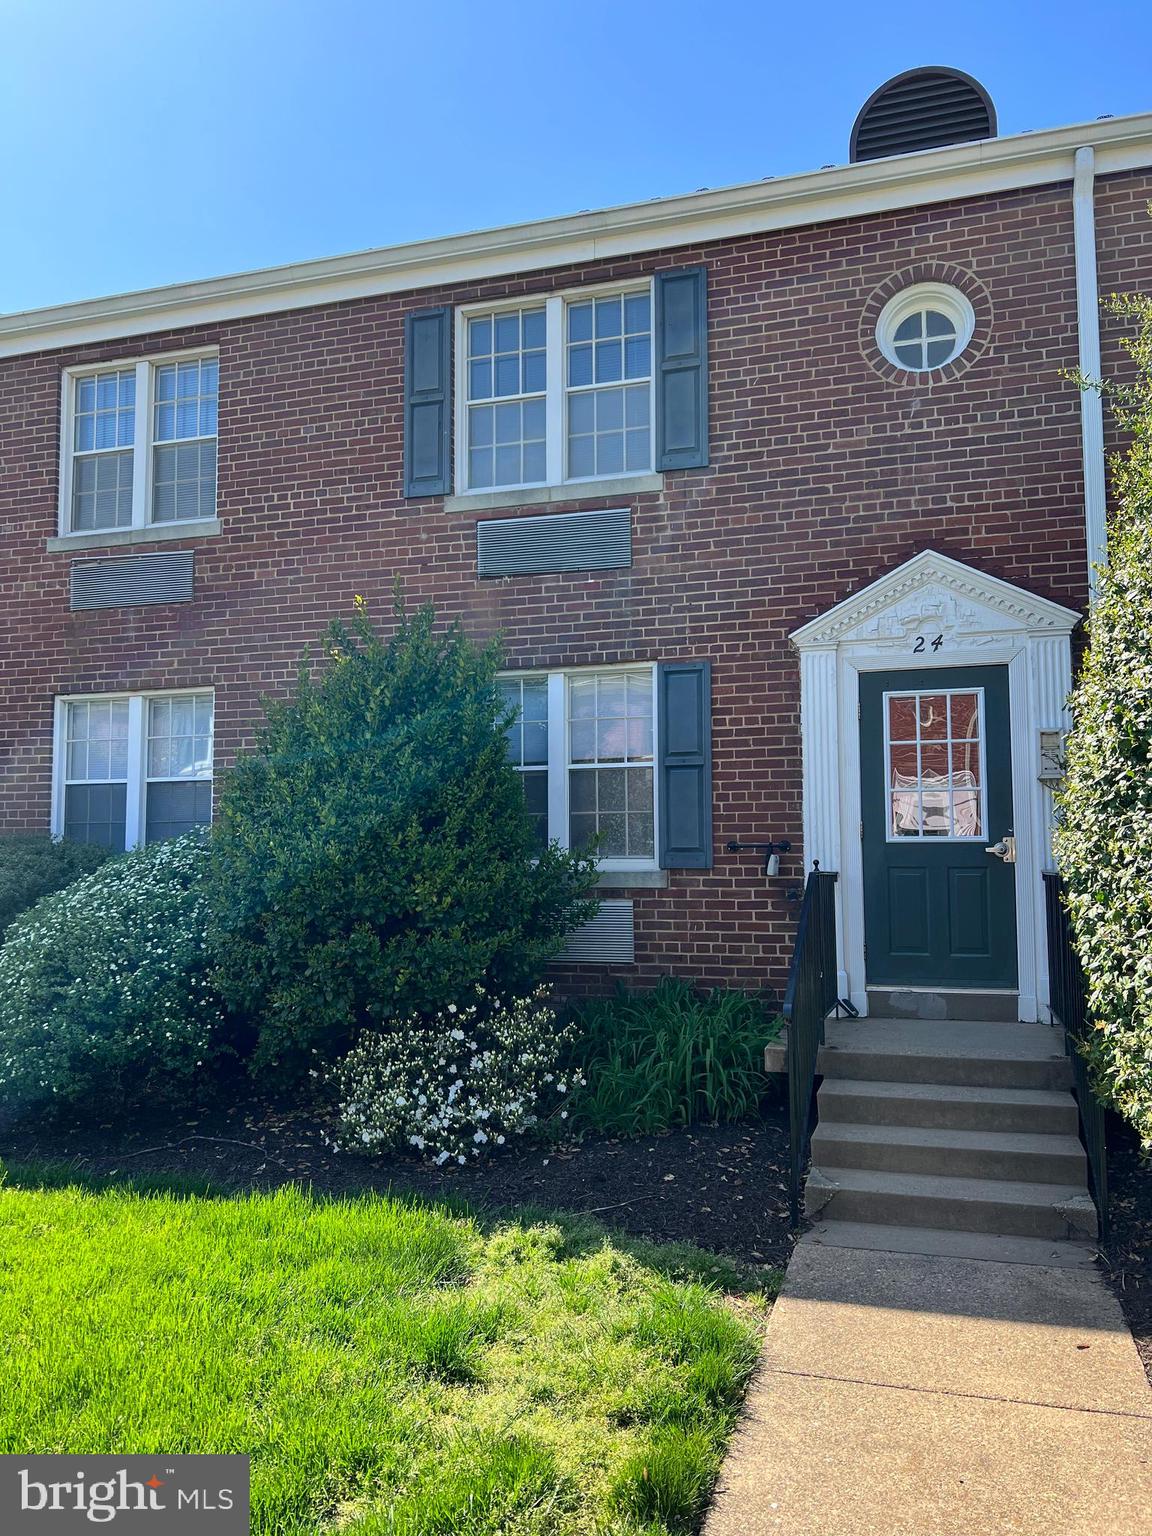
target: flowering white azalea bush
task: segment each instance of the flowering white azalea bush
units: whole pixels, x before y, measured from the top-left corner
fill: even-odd
[[[576,1034],[573,1025],[561,1025],[548,1002],[548,990],[542,986],[525,996],[507,1001],[491,998],[479,987],[474,1002],[462,1007],[452,1004],[429,1019],[413,1016],[395,1021],[386,1032],[366,1032],[330,1075],[339,1095],[339,1122],[335,1143],[346,1150],[363,1152],[408,1147],[437,1163],[463,1163],[553,1117],[566,1121],[568,1095],[585,1081],[579,1076],[558,1067]]]
[[[209,855],[199,834],[191,834],[116,858],[44,899],[11,925],[0,948],[0,1098],[17,1111],[55,1102],[96,1115],[117,1108],[185,1094],[188,1083],[220,1048],[224,1018],[212,981],[205,936],[208,912],[204,878]]]

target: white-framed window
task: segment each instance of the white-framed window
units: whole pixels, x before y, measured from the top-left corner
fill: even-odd
[[[655,666],[646,664],[565,670],[546,673],[506,674],[499,680],[504,699],[518,714],[508,731],[508,758],[523,776],[527,804],[536,826],[540,847],[553,840],[565,848],[584,849],[596,844],[600,866],[607,870],[656,869],[656,828],[657,824]]]
[[[957,289],[945,284],[923,283],[914,285],[893,296],[885,305],[877,321],[876,334],[877,345],[887,360],[908,371],[925,372],[944,366],[959,357],[971,340],[975,326],[975,314],[969,299]]]
[[[52,832],[73,840],[98,843],[119,851],[174,836],[211,821],[214,696],[209,690],[142,694],[62,697],[56,703]]]
[[[214,352],[199,351],[64,370],[62,387],[60,533],[84,534],[211,519],[216,513],[218,358]]]
[[[650,473],[654,462],[653,298],[651,281],[458,309],[457,314],[456,486],[459,491],[477,493]]]

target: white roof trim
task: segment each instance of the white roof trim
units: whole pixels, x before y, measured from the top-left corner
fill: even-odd
[[[0,316],[0,356],[10,356],[437,285],[466,282],[805,225],[1072,179],[1075,149],[1088,144],[1095,148],[1097,175],[1152,165],[1152,112],[1035,133],[979,141],[726,188],[274,268]]]
[[[930,588],[997,616],[996,630],[1012,629],[1067,636],[1081,619],[1081,614],[930,549],[920,553],[791,633],[792,644],[800,651],[832,647],[855,638],[869,621],[898,609],[910,599]],[[987,628],[970,608],[957,616],[964,627]],[[919,607],[913,602],[907,611],[910,621],[919,617]]]

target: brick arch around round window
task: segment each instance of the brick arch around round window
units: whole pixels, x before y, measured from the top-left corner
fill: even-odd
[[[871,291],[860,314],[859,339],[862,353],[873,370],[887,381],[896,385],[929,386],[959,378],[971,368],[985,352],[990,341],[994,316],[990,294],[984,284],[969,271],[951,264],[940,262],[924,262],[910,265],[893,274]],[[906,369],[888,360],[878,346],[876,332],[880,315],[890,300],[911,287],[927,283],[942,284],[956,289],[967,298],[973,309],[975,320],[973,332],[963,351],[952,361],[938,368],[925,371]]]

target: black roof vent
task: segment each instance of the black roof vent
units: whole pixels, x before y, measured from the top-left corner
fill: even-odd
[[[857,162],[992,137],[996,134],[996,112],[986,90],[970,75],[945,67],[920,67],[893,77],[872,94],[859,113],[851,132],[850,161]]]

